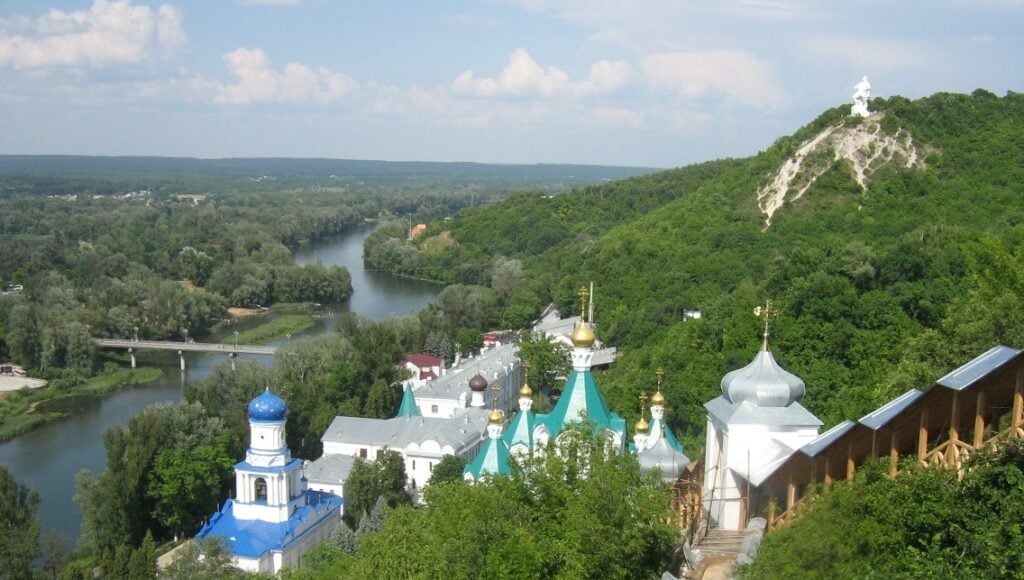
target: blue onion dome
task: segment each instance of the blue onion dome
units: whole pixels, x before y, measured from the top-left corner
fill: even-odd
[[[264,393],[251,400],[248,406],[248,413],[250,421],[281,421],[285,419],[286,409],[286,405],[285,401],[267,389]]]
[[[751,363],[744,367],[728,373],[724,376],[721,382],[722,391],[732,403],[750,402],[760,407],[785,407],[801,399],[805,392],[805,384],[800,378],[785,370],[779,366],[769,350],[763,348]]]

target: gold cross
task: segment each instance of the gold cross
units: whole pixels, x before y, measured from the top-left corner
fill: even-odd
[[[501,385],[497,382],[491,384],[490,387],[492,391],[492,409],[497,409],[497,399],[498,393],[501,389]]]
[[[577,296],[580,300],[581,306],[581,321],[586,322],[586,310],[587,300],[589,296],[589,290],[585,287],[580,287],[577,292]]]
[[[754,315],[762,318],[764,323],[763,338],[763,349],[768,351],[768,343],[770,318],[777,315],[777,310],[773,305],[772,301],[768,299],[763,307],[759,306],[754,309]]]

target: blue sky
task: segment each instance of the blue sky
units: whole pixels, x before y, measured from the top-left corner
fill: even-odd
[[[0,11],[0,154],[160,155],[206,157],[265,156],[518,163],[584,163],[670,167],[719,157],[751,155],[816,117],[823,109],[849,101],[855,82],[868,74],[875,95],[923,96],[940,91],[969,92],[981,86],[999,95],[1024,88],[1024,0],[964,0],[835,2],[827,0],[527,0],[437,1],[223,0],[151,2],[144,0],[3,0]]]

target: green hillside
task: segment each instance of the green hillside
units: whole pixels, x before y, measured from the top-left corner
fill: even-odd
[[[450,221],[434,224],[401,259],[385,267],[468,284],[491,284],[498,255],[521,260],[523,283],[494,305],[493,324],[520,322],[550,300],[570,309],[575,287],[596,281],[598,336],[621,349],[620,361],[600,379],[613,407],[635,416],[639,391],[653,389],[655,367],[664,367],[672,424],[694,444],[704,425],[703,403],[717,394],[721,374],[751,360],[760,342],[760,328],[752,308],[770,297],[781,311],[772,326],[772,345],[779,362],[807,381],[806,405],[828,423],[859,415],[907,387],[926,387],[945,372],[997,342],[1024,347],[1024,259],[1024,133],[1024,95],[1011,93],[1001,98],[979,89],[971,95],[940,94],[914,101],[899,97],[872,101],[881,137],[909,132],[925,167],[908,169],[896,162],[878,167],[862,192],[848,160],[831,161],[832,149],[816,153],[825,170],[800,199],[785,201],[766,230],[756,193],[803,142],[832,126],[856,127],[860,120],[845,117],[846,105],[829,110],[804,128],[750,159],[710,162],[579,190],[555,198],[521,193],[491,206],[464,211]],[[685,320],[686,310],[701,310],[701,320]]]

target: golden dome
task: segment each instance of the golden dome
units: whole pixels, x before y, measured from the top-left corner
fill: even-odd
[[[519,391],[519,394],[521,397],[528,398],[532,397],[533,392],[532,388],[525,381],[524,384]]]
[[[504,419],[503,414],[500,410],[496,409],[492,409],[488,417],[489,423],[493,425],[498,425],[502,424]]]
[[[636,433],[640,433],[645,434],[648,432],[649,427],[648,423],[644,417],[641,417],[639,421],[635,425],[635,429]]]
[[[572,333],[571,340],[576,347],[591,347],[597,338],[587,322],[581,322]]]
[[[659,390],[652,396],[651,401],[652,405],[656,405],[663,406],[665,405],[666,400],[663,394]]]

